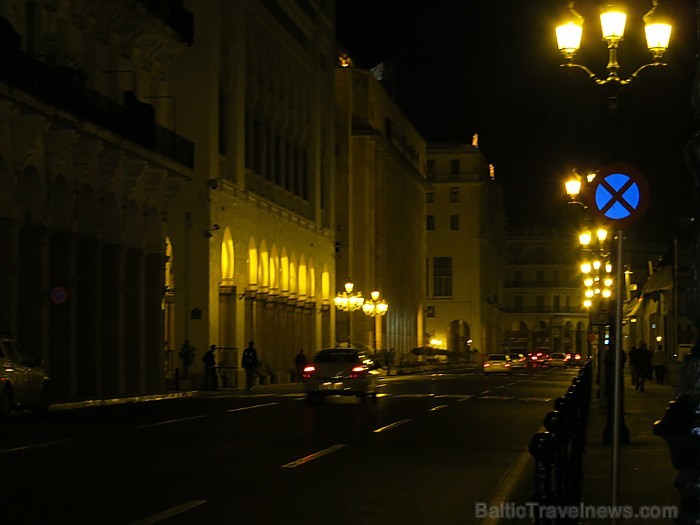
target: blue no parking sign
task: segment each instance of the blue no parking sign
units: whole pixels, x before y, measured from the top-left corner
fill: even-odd
[[[615,229],[623,229],[632,224],[642,217],[648,207],[649,199],[649,193],[648,184],[644,176],[634,167],[624,164],[611,164],[598,171],[594,180],[589,186],[588,197],[589,209],[598,219],[608,223]]]

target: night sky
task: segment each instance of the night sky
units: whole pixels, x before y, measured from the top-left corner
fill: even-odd
[[[510,225],[529,225],[552,221],[567,206],[562,181],[572,169],[593,171],[613,161],[631,164],[647,176],[651,190],[651,203],[644,222],[676,224],[691,214],[694,179],[683,161],[683,148],[699,127],[690,102],[695,63],[695,0],[660,0],[674,18],[671,46],[664,58],[669,67],[648,69],[635,81],[619,90],[619,110],[608,111],[609,90],[590,81],[583,72],[558,67],[562,60],[554,37],[555,17],[564,1],[540,0],[336,0],[337,38],[360,68],[370,68],[383,61],[392,78],[382,82],[426,140],[469,143],[473,133],[479,133],[481,149],[496,167],[496,176],[504,188]],[[637,0],[628,15],[625,40],[619,46],[620,76],[625,78],[652,58],[645,45],[642,17],[651,7],[651,0]],[[607,48],[600,35],[599,1],[576,1],[575,8],[585,18],[582,48],[575,60],[606,77]]]

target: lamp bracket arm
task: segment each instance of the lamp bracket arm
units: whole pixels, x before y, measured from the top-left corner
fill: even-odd
[[[630,83],[637,78],[642,71],[649,68],[656,67],[666,67],[668,63],[660,62],[653,62],[644,65],[640,67],[634,72],[630,75],[628,79],[621,81],[621,85],[626,85]]]
[[[570,62],[566,62],[568,63],[560,64],[560,67],[565,68],[574,68],[579,69],[583,71],[587,74],[589,78],[594,80],[596,83],[600,84],[605,83],[605,80],[599,78],[595,73],[585,66],[576,63]]]

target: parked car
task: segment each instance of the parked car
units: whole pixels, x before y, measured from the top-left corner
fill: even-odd
[[[569,357],[564,353],[559,352],[555,352],[549,355],[549,367],[569,367]]]
[[[39,415],[44,415],[48,413],[49,405],[49,379],[41,366],[40,359],[26,355],[17,341],[7,338],[0,338],[0,420],[7,419],[13,410],[29,408]]]
[[[341,347],[321,350],[316,355],[312,362],[306,365],[303,372],[305,391],[309,402],[331,395],[356,396],[364,403],[369,396],[376,402],[379,371],[377,365],[372,361],[371,357],[358,349]]]
[[[527,359],[524,354],[520,353],[509,353],[508,355],[511,360],[511,369],[524,368],[527,366]]]
[[[511,360],[508,354],[489,354],[483,363],[482,368],[485,375],[488,375],[493,373],[510,374],[512,373],[511,364]]]

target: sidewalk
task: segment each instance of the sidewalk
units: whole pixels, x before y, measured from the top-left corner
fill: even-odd
[[[635,391],[630,382],[629,374],[624,374],[624,421],[629,433],[629,443],[620,445],[620,457],[617,505],[630,506],[635,514],[644,506],[679,506],[681,496],[672,484],[678,472],[672,467],[669,449],[664,440],[653,433],[653,422],[663,418],[668,403],[672,398],[675,389],[669,385],[659,385],[647,380],[644,392]],[[588,505],[611,505],[612,495],[612,444],[603,444],[603,432],[606,426],[606,411],[600,406],[600,402],[595,396],[592,400],[587,429],[587,443],[583,458],[584,474],[582,485],[583,504]],[[630,519],[618,518],[617,523],[631,524],[672,523],[672,518],[656,519],[637,517]],[[587,518],[580,520],[581,524],[602,525],[612,520]],[[598,386],[594,384],[594,396]]]

